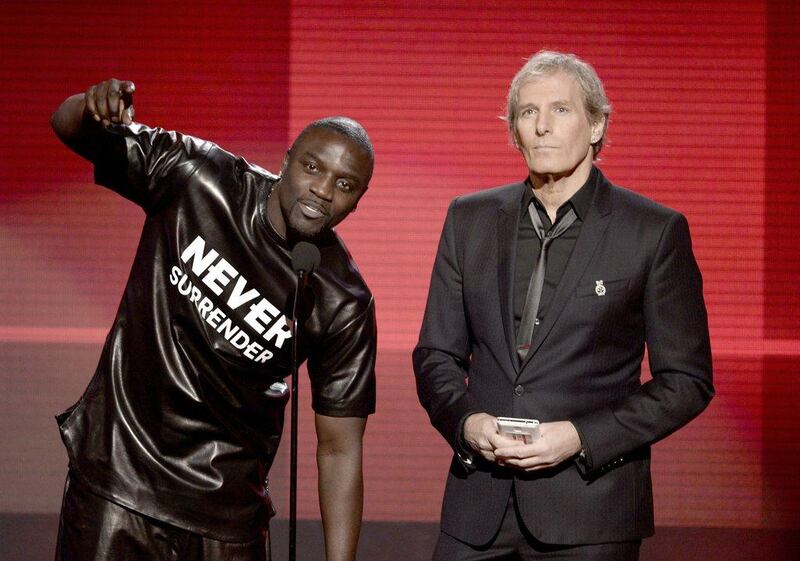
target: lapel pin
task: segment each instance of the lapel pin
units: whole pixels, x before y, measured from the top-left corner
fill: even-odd
[[[606,288],[603,283],[603,280],[597,280],[596,283],[595,291],[598,296],[604,296],[606,293]]]

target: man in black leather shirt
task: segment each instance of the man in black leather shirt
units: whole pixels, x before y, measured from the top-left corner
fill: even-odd
[[[268,558],[268,519],[274,514],[265,480],[278,447],[289,390],[282,379],[290,372],[291,334],[288,317],[295,282],[290,253],[296,240],[312,240],[321,250],[321,263],[309,282],[315,304],[302,326],[298,353],[308,364],[317,437],[320,503],[328,560],[354,560],[361,519],[363,496],[361,449],[366,417],[374,411],[376,333],[373,297],[333,227],[353,211],[371,179],[374,159],[371,143],[362,126],[350,119],[338,116],[311,123],[294,141],[277,176],[228,153],[211,142],[133,123],[133,82],[110,79],[66,100],[52,116],[53,130],[67,146],[95,165],[95,180],[143,207],[146,218],[126,290],[93,378],[81,400],[57,418],[70,461],[55,559],[109,559],[262,560]]]

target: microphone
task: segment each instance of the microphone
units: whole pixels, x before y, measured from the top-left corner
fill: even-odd
[[[320,251],[316,246],[306,241],[300,241],[293,247],[291,255],[292,268],[301,277],[305,275],[310,276],[319,264],[321,259]]]

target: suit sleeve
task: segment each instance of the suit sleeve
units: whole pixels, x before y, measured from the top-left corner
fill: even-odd
[[[652,378],[632,394],[612,406],[572,419],[582,439],[586,457],[582,464],[586,471],[605,470],[624,461],[626,454],[665,437],[687,423],[701,412],[713,397],[712,364],[706,309],[703,298],[701,275],[692,251],[688,223],[682,215],[675,213],[667,222],[654,253],[643,295],[643,313],[646,341]]]
[[[432,423],[464,461],[464,449],[459,434],[466,415],[482,410],[469,392],[467,383],[470,349],[469,329],[462,294],[463,278],[459,256],[456,222],[458,198],[451,204],[446,218],[433,269],[428,298],[418,344],[413,353],[413,360],[418,396]]]

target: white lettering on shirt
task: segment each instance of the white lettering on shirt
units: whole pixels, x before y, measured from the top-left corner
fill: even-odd
[[[264,339],[280,349],[293,336],[288,320],[279,309],[255,288],[248,288],[248,280],[215,249],[208,247],[204,238],[199,235],[180,254],[181,263],[190,265],[191,274],[196,277],[216,295],[223,297],[225,305],[220,307],[197,286],[181,266],[173,266],[170,271],[169,282],[196,307],[201,318],[247,358],[259,363],[264,363],[274,356],[273,352],[255,341],[236,323],[241,320]],[[249,303],[248,311],[244,316],[234,317],[241,307]]]

